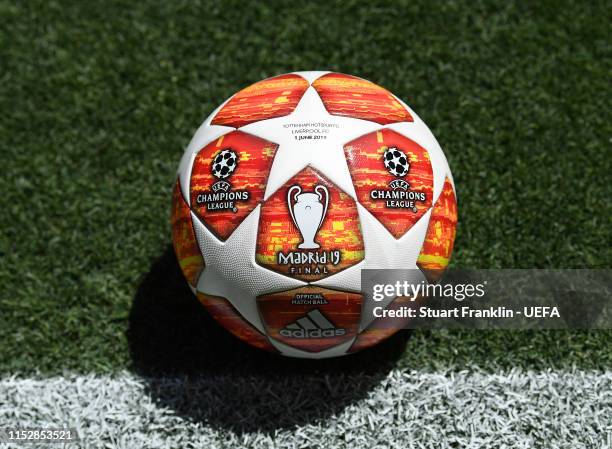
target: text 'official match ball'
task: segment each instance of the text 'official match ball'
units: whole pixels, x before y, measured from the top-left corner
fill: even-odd
[[[455,188],[446,159],[431,131],[408,106],[382,87],[357,77],[331,72],[297,72],[266,79],[241,90],[215,110],[197,130],[182,158],[173,195],[172,222],[174,248],[183,273],[202,304],[230,332],[253,346],[288,356],[318,358],[338,356],[370,347],[394,333],[399,326],[389,326],[364,311],[371,309],[361,293],[361,269],[415,269],[424,280],[447,267],[452,252],[457,216]],[[389,308],[397,307],[400,298],[375,305]]]

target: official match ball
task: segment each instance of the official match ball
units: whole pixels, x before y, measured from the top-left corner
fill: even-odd
[[[409,269],[414,283],[433,281],[448,265],[453,246],[457,217],[455,185],[444,153],[425,123],[402,101],[383,88],[362,78],[333,72],[298,72],[267,78],[241,90],[218,107],[197,130],[181,160],[172,200],[172,237],[177,260],[192,290],[209,313],[233,335],[258,348],[292,357],[325,358],[352,353],[374,345],[396,332],[402,323],[376,317],[371,311],[399,308],[404,298],[390,298],[375,303],[362,293],[361,274],[362,269]]]

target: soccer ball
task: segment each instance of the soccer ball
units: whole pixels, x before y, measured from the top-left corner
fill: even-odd
[[[195,294],[210,314],[232,333],[255,347],[293,357],[322,358],[348,354],[372,346],[398,330],[370,314],[373,304],[361,291],[361,269],[411,269],[412,282],[433,281],[448,264],[453,246],[457,216],[455,188],[446,158],[430,130],[406,104],[378,85],[354,76],[328,72],[296,72],[266,79],[241,90],[216,109],[198,129],[182,157],[174,190],[171,221],[174,247],[181,269]],[[390,298],[375,305],[388,308],[398,307],[403,298]]]

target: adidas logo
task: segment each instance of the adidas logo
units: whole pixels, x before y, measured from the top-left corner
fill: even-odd
[[[280,331],[280,336],[295,338],[317,338],[342,336],[346,334],[346,329],[341,328],[337,328],[317,309],[309,311],[306,315],[292,323],[288,324],[285,328]]]

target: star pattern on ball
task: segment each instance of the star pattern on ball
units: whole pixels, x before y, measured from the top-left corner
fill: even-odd
[[[224,297],[229,300],[239,313],[261,332],[265,332],[257,307],[256,297],[271,290],[288,290],[307,285],[306,283],[272,271],[262,267],[255,262],[255,253],[258,225],[261,206],[257,206],[236,229],[227,240],[223,242],[217,239],[207,227],[192,213],[193,224],[197,241],[205,261],[205,267],[197,282],[196,290],[209,295]]]
[[[325,174],[328,179],[346,193],[355,198],[355,191],[343,150],[343,144],[360,136],[381,128],[379,124],[360,119],[329,115],[315,89],[309,86],[293,113],[287,116],[265,120],[247,125],[239,129],[245,132],[273,142],[279,145],[269,176],[264,199],[269,197],[297,173],[309,165]]]
[[[405,270],[404,279],[397,279],[417,284],[427,280],[418,268],[416,263],[427,231],[431,209],[426,212],[409,231],[400,238],[396,240],[374,216],[362,206],[357,204],[362,230],[366,257],[361,262],[341,272],[312,283],[314,285],[346,291],[361,291],[361,270],[368,269],[390,269]],[[386,307],[394,298],[379,302],[363,301],[362,319],[360,331],[369,325],[374,318],[372,312],[374,306]]]

